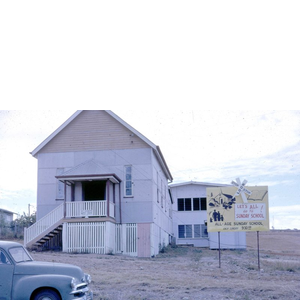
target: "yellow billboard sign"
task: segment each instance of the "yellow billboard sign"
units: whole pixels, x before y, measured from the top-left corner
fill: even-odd
[[[242,185],[238,180],[238,184],[233,181],[234,186],[207,188],[207,226],[208,232],[248,231],[265,231],[269,230],[269,216],[268,193],[268,186],[263,186],[245,187],[245,180]]]

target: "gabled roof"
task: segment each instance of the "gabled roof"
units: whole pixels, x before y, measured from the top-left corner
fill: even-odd
[[[0,208],[0,213],[5,213],[10,215],[17,214],[15,213],[5,209]]]
[[[152,148],[154,152],[156,157],[161,165],[168,179],[171,181],[173,180],[171,173],[168,167],[161,151],[160,148],[153,143],[143,135],[131,126],[110,110],[105,110],[106,114],[107,113],[116,120],[137,136]],[[45,146],[59,133],[69,124],[80,114],[84,111],[82,110],[78,110],[58,128],[47,138],[31,152],[32,156],[36,157],[36,156],[41,149]]]
[[[69,182],[75,181],[102,179],[110,179],[112,182],[117,183],[121,182],[121,179],[115,174],[111,172],[110,168],[102,166],[99,163],[92,159],[80,164],[61,174],[56,176],[59,180],[64,181],[71,181]]]
[[[230,186],[231,186],[231,184],[227,184],[211,183],[203,182],[193,181],[189,181],[187,182],[183,182],[171,184],[169,184],[170,189],[171,188],[181,186],[192,185],[209,186],[215,187]]]
[[[78,176],[95,175],[103,173],[107,173],[101,165],[97,163],[94,159],[91,159],[72,168],[66,171],[58,176],[56,177],[67,176]]]

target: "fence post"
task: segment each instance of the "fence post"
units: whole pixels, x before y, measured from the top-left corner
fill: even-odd
[[[62,251],[64,252],[68,252],[68,248],[67,233],[67,223],[65,222],[63,223],[62,232]]]

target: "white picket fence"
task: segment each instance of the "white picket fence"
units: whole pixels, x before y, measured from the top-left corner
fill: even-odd
[[[125,224],[126,228],[126,253],[128,254],[137,255],[137,225],[135,224]]]
[[[108,229],[106,222],[77,222],[75,223],[64,223],[63,230],[63,251],[71,253],[95,253],[99,254],[120,253],[133,256],[137,256],[137,224],[113,224],[113,230]]]
[[[135,223],[130,223],[126,224],[116,224],[115,231],[115,252],[133,256],[137,256],[137,224]]]
[[[105,241],[106,233],[106,222],[87,222],[85,223],[80,222],[76,223],[65,223],[63,227],[63,252],[86,253],[92,253],[105,254],[106,250],[106,245]]]

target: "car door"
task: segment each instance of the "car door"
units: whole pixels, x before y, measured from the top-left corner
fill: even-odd
[[[3,249],[0,248],[0,300],[11,300],[11,294],[13,278],[14,266]]]

